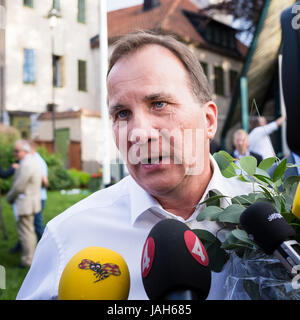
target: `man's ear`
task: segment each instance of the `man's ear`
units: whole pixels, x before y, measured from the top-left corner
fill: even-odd
[[[217,122],[218,110],[216,105],[213,101],[209,101],[203,105],[205,117],[206,117],[206,130],[207,138],[211,140],[212,139],[213,139],[216,133],[217,129]]]

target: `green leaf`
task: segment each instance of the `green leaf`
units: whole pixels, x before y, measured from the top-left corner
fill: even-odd
[[[257,161],[255,157],[251,156],[245,156],[247,157],[242,157],[239,162],[240,162],[241,168],[245,171],[246,171],[248,175],[252,176],[254,175],[256,171]]]
[[[249,237],[247,233],[243,230],[239,229],[236,229],[232,231],[232,235],[238,239],[239,240],[243,242],[247,243],[251,245],[255,245],[255,244]]]
[[[198,204],[201,205],[206,203],[207,206],[218,206],[216,207],[220,206],[219,199],[226,197],[228,196],[220,195],[215,195],[210,197],[204,201]]]
[[[216,221],[218,218],[219,214],[223,212],[223,209],[219,208],[221,207],[213,206],[209,206],[205,208],[199,213],[199,214],[196,219],[198,220],[196,221],[211,220]]]
[[[245,182],[253,182],[253,181],[242,174],[241,173],[238,177],[238,180]]]
[[[268,171],[269,167],[270,169],[272,165],[273,165],[277,158],[275,157],[269,157],[271,158],[267,158],[263,160],[259,163],[258,168],[264,170],[264,171]]]
[[[218,272],[222,271],[223,267],[228,259],[229,257],[225,250],[221,248],[222,242],[221,244],[220,240],[211,233],[209,231],[201,229],[193,229],[192,231],[197,235],[203,244],[207,252],[209,259],[209,265],[212,271],[217,272]]]
[[[258,186],[263,190],[267,197],[268,198],[272,201],[273,201],[273,197],[268,190],[268,189],[260,185]]]
[[[267,184],[268,185],[272,185],[274,184],[272,179],[262,175],[258,174],[255,174],[252,176],[263,182]]]
[[[287,159],[283,159],[285,160],[281,161],[277,167],[274,172],[273,178],[273,182],[277,181],[277,180],[282,178],[284,174],[286,167]]]
[[[218,220],[221,222],[227,222],[232,223],[239,224],[240,218],[240,216],[245,209],[245,207],[241,205],[237,204],[233,204],[224,209],[224,210],[220,215],[219,213]]]
[[[300,176],[290,176],[286,178],[283,183],[283,189],[287,191],[285,192],[290,192],[293,187],[295,183],[299,183],[300,181]]]
[[[209,258],[209,265],[212,271],[217,272],[221,272],[223,268],[229,257],[228,253],[223,249],[221,247],[221,241],[220,243],[214,242],[208,246],[206,250]]]
[[[257,167],[256,170],[255,174],[257,174],[265,177],[271,179],[271,178],[268,172],[263,170],[263,169]]]
[[[203,243],[204,247],[205,245],[205,243],[212,243],[218,240],[212,233],[206,230],[202,229],[192,229],[192,230]]]
[[[218,152],[220,154],[230,162],[234,162],[235,160],[230,154],[223,150],[222,150]]]
[[[227,168],[230,163],[231,162],[227,160],[219,151],[218,153],[214,153],[214,155],[213,156],[217,163],[221,171]]]
[[[224,177],[228,178],[235,177],[237,175],[235,165],[234,163],[230,163],[227,167],[227,168],[222,170],[221,172]]]

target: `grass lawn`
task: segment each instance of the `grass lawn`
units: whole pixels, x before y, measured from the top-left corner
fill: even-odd
[[[4,239],[1,229],[0,232],[0,265],[5,266],[6,280],[6,289],[4,290],[0,289],[0,300],[14,300],[29,268],[23,269],[16,268],[20,261],[20,253],[11,254],[9,251],[17,242],[17,236],[16,225],[11,206],[6,203],[5,196],[2,196],[2,205],[5,224],[8,234],[8,240]],[[91,193],[83,194],[75,194],[69,195],[65,194],[61,194],[57,191],[48,191],[48,198],[43,214],[44,225],[53,218],[60,213],[75,203],[89,195]]]

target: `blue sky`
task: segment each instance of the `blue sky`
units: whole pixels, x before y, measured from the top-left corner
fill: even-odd
[[[107,0],[107,7],[108,11],[116,10],[119,9],[136,5],[143,3],[143,0]]]

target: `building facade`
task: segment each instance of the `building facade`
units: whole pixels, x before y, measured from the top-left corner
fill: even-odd
[[[99,102],[99,53],[97,39],[99,24],[99,1],[75,0],[71,1],[61,0],[18,0],[6,2],[5,55],[5,95],[4,99],[5,121],[19,129],[24,138],[32,138],[41,144],[45,144],[49,150],[65,152],[66,166],[74,166],[79,169],[91,171],[95,170],[95,164],[101,164],[103,154],[101,130],[102,125]],[[219,112],[218,129],[216,138],[218,142],[236,80],[242,67],[245,55],[245,47],[235,39],[235,30],[226,24],[207,16],[190,0],[144,0],[143,4],[125,9],[117,10],[108,13],[109,52],[113,47],[115,42],[121,35],[136,29],[150,29],[172,34],[187,45],[196,53],[211,84],[214,99],[218,106]],[[55,26],[49,24],[49,9],[55,9],[59,14]],[[75,156],[82,160],[76,164],[69,158]],[[114,161],[117,153],[113,143],[112,156]],[[57,106],[54,110],[50,108],[53,104]]]

